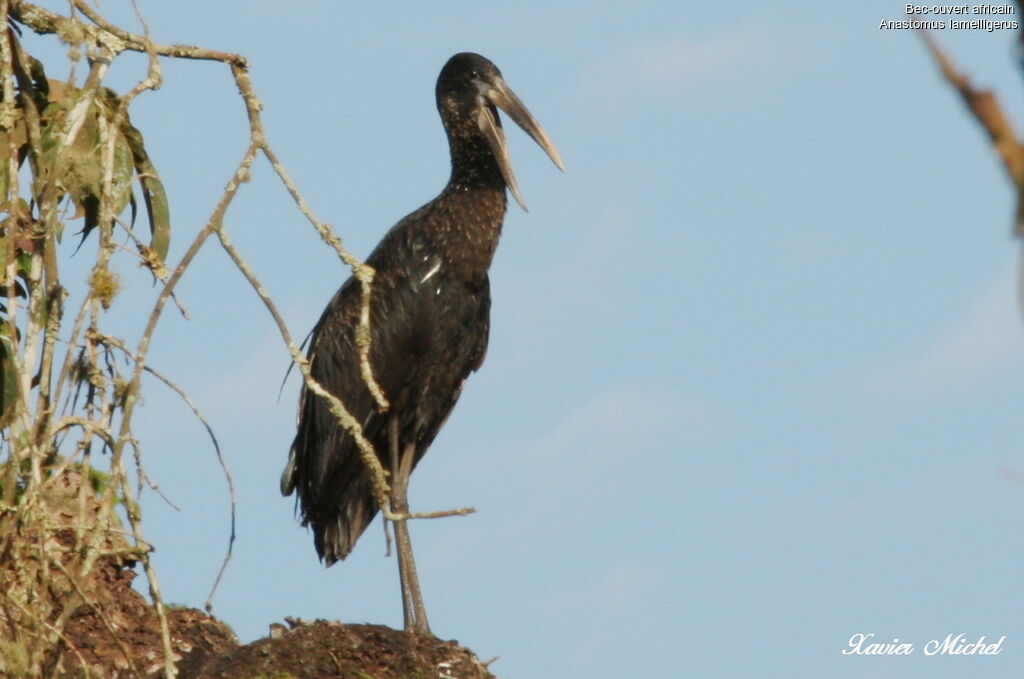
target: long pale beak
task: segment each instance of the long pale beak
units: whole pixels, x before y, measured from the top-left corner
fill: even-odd
[[[564,171],[564,164],[554,145],[541,126],[510,88],[500,81],[483,92],[484,97],[511,117],[546,153],[552,161],[560,170]],[[478,119],[478,125],[491,147],[498,162],[499,168],[507,186],[515,199],[524,210],[529,211],[519,191],[511,165],[506,141],[501,125],[490,106],[482,106]]]

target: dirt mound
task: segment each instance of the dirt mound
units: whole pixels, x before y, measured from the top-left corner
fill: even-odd
[[[286,677],[290,679],[335,679],[339,677],[358,679],[406,679],[416,677],[428,677],[442,679],[494,679],[474,654],[454,641],[444,641],[431,637],[415,637],[383,626],[373,625],[351,625],[319,620],[312,623],[294,623],[290,631],[279,625],[275,625],[271,636],[212,659],[202,669],[195,679],[250,679],[254,677]]]
[[[49,480],[47,492],[21,504],[18,512],[7,512],[0,521],[3,536],[0,565],[0,678],[22,679],[38,675],[71,679],[96,676],[106,679],[138,678],[163,672],[165,652],[157,614],[145,599],[131,587],[141,553],[130,545],[115,513],[104,504],[92,484],[73,467]],[[167,611],[173,655],[183,671],[196,671],[209,657],[239,646],[229,627],[197,610],[173,608]]]
[[[200,610],[172,607],[167,613],[180,679],[339,679],[406,679],[417,677],[444,679],[494,679],[475,654],[454,642],[428,637],[416,637],[380,625],[352,625],[320,620],[311,623],[289,620],[290,630],[281,624],[272,624],[270,637],[242,646],[228,626]],[[106,565],[94,582],[102,591],[95,599],[103,604],[100,610],[84,605],[72,615],[65,629],[61,677],[69,679],[90,675],[111,679],[162,676],[163,650],[156,613],[130,585],[135,573],[130,568]]]
[[[82,477],[70,471],[55,480],[37,514],[43,518],[35,523],[0,517],[0,527],[6,527],[5,549],[0,549],[0,679],[22,679],[34,675],[32,668],[56,679],[139,679],[164,675],[165,651],[156,610],[132,586],[140,553],[131,547],[117,521]],[[494,679],[476,656],[453,641],[413,636],[381,626],[318,621],[309,623],[287,619],[291,628],[272,624],[270,637],[241,647],[229,626],[199,610],[172,606],[166,610],[173,655],[180,679],[313,679],[342,677],[356,679]]]
[[[157,614],[145,599],[130,586],[135,574],[129,564],[101,563],[91,583],[90,597],[94,605],[81,605],[71,615],[64,630],[60,649],[61,669],[57,675],[68,678],[91,675],[110,679],[124,679],[142,676],[161,676],[164,665],[164,651]],[[173,607],[167,611],[172,647],[178,667],[180,679],[196,676],[200,668],[211,658],[238,647],[237,637],[227,625],[199,610]]]
[[[272,624],[270,637],[242,646],[228,626],[200,610],[172,607],[167,613],[180,679],[339,679],[405,679],[421,676],[440,679],[494,679],[475,654],[454,642],[428,637],[416,637],[380,625],[348,625],[331,621],[304,622],[289,620],[290,630],[281,624]],[[106,563],[94,581],[97,608],[83,606],[73,614],[66,627],[61,677],[87,677],[86,666],[92,675],[109,679],[162,676],[163,652],[157,617],[151,606],[130,586],[135,573],[129,568]]]

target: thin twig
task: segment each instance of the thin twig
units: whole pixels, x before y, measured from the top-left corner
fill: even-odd
[[[230,505],[230,526],[228,547],[206,601],[205,608],[208,612],[212,611],[212,600],[233,553],[233,546],[236,539],[237,493],[232,474],[224,457],[212,426],[192,399],[182,388],[161,372],[152,367],[147,365],[144,370],[151,374],[173,391],[182,399],[206,430],[214,449],[216,457],[225,477],[229,489]],[[103,336],[101,341],[119,349],[134,361],[138,360],[117,337]],[[160,494],[159,487],[146,477],[151,486]],[[165,500],[177,509],[177,507],[161,493]]]
[[[445,510],[430,512],[417,512],[397,513],[391,514],[388,518],[393,521],[397,521],[411,519],[427,519],[444,518],[454,516],[465,516],[476,512],[476,509],[472,507],[467,507],[450,510]]]

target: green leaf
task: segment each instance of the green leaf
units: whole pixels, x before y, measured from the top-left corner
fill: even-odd
[[[115,133],[112,175],[112,212],[118,216],[131,204],[133,224],[135,216],[135,202],[131,185],[137,174],[149,218],[151,234],[150,245],[141,253],[154,273],[162,269],[169,249],[170,219],[167,194],[157,172],[145,151],[142,134],[125,118]],[[77,208],[74,218],[84,216],[84,224],[81,234],[83,242],[98,224],[100,198],[103,186],[102,149],[99,133],[101,120],[113,121],[121,101],[115,92],[104,88],[97,95],[85,118],[77,135],[62,152],[60,176],[55,178],[60,192],[68,197]],[[44,78],[36,83],[38,93],[47,95],[47,103],[41,116],[42,128],[42,146],[41,161],[44,169],[37,181],[45,181],[54,168],[61,142],[61,130],[69,113],[82,94],[81,90],[58,81],[47,81],[40,71],[32,75]],[[5,185],[0,167],[0,194]],[[37,185],[36,196],[42,187]]]
[[[10,151],[10,140],[5,132],[0,131],[0,203],[6,202],[9,188],[8,173],[9,164],[7,161]]]
[[[152,236],[150,246],[162,261],[166,260],[169,247],[170,229],[169,205],[164,187],[155,168],[146,153],[141,133],[126,120],[121,130],[130,148],[133,155],[135,169],[139,175],[150,224]]]
[[[44,297],[37,306],[35,322],[38,328],[45,328],[49,321],[50,314],[52,310],[52,300]]]
[[[0,131],[0,203],[6,203],[10,187],[9,176],[9,162],[12,144],[16,147],[19,168],[24,158],[24,150],[27,145],[27,139],[24,121],[20,118],[15,121],[13,131],[9,136],[6,132]]]
[[[45,105],[49,98],[50,92],[50,83],[46,76],[42,62],[35,58],[29,55],[29,74],[33,82],[34,96]]]
[[[129,204],[131,197],[131,183],[134,173],[133,154],[125,138],[118,133],[115,141],[112,180],[112,189],[115,199],[113,214],[118,215],[122,213]]]
[[[12,346],[6,319],[4,319],[0,328],[0,427],[6,427],[17,399],[17,377],[12,365],[11,358],[12,352],[17,348]]]
[[[26,279],[29,277],[32,266],[32,254],[21,250],[18,250],[15,255],[17,264],[17,272],[19,276]]]

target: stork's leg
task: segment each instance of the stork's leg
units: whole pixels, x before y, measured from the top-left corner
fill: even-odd
[[[418,579],[406,520],[394,521],[394,529],[402,593],[405,632],[430,635],[427,618]],[[390,422],[391,484],[390,504],[392,512],[398,514],[408,514],[407,489],[415,455],[415,443],[410,443],[403,446],[399,441],[397,419],[393,417]]]

